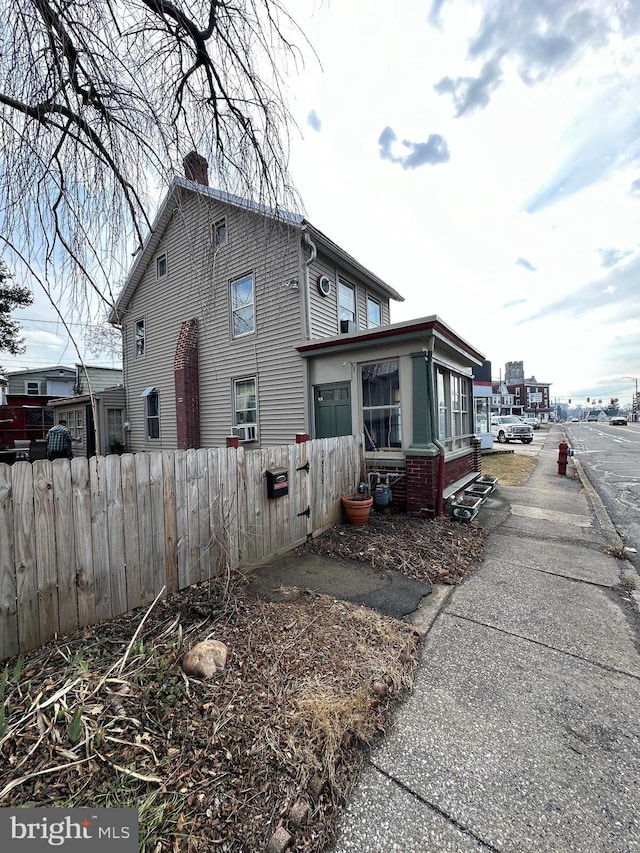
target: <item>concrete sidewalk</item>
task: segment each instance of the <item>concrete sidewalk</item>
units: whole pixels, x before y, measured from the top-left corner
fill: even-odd
[[[400,710],[386,738],[373,750],[361,780],[341,820],[335,853],[421,853],[476,850],[558,853],[629,853],[640,850],[640,623],[638,615],[638,577],[630,563],[618,558],[621,543],[576,460],[570,463],[567,477],[557,476],[557,448],[563,437],[561,426],[553,426],[540,451],[534,472],[525,487],[499,487],[478,515],[478,523],[490,530],[484,564],[440,604],[425,640],[414,692]],[[425,601],[433,609],[436,594]]]

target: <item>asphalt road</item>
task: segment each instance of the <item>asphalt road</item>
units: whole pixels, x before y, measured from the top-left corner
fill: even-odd
[[[565,423],[564,427],[568,440],[590,481],[605,505],[608,513],[625,545],[638,551],[629,555],[636,568],[640,570],[640,470],[638,463],[640,456],[640,423],[631,423],[626,426],[611,426],[599,423]]]

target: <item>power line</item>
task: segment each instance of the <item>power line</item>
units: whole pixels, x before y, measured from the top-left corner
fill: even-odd
[[[77,326],[81,328],[90,328],[103,326],[108,327],[110,324],[106,322],[86,323],[75,322],[58,320],[47,320],[36,318],[26,317],[14,317],[11,318],[20,324],[27,322],[33,322],[46,324],[72,326]]]

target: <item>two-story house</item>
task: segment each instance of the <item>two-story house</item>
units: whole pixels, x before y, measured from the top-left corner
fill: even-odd
[[[399,502],[409,509],[435,511],[446,485],[473,476],[472,371],[484,358],[436,316],[391,325],[390,302],[403,299],[397,291],[362,265],[302,216],[272,211],[208,187],[206,161],[194,153],[184,162],[188,178],[175,179],[162,203],[149,236],[134,263],[110,319],[123,328],[124,380],[127,398],[127,447],[132,451],[221,446],[234,434],[249,448],[290,443],[301,433],[315,438],[364,433],[370,470],[392,473]]]

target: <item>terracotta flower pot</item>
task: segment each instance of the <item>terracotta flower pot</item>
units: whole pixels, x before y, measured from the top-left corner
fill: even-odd
[[[355,493],[355,494],[344,496],[342,498],[342,504],[345,510],[349,523],[354,526],[363,526],[367,524],[369,520],[370,511],[373,504],[373,497]]]

